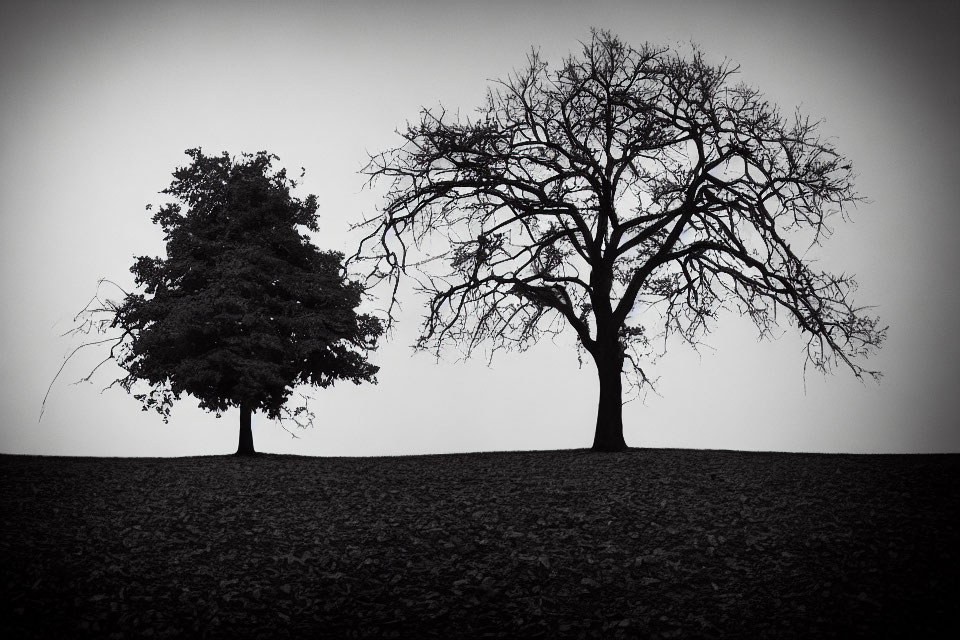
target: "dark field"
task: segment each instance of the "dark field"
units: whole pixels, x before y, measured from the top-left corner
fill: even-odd
[[[960,618],[960,455],[866,456],[637,449],[623,454],[556,451],[379,458],[308,458],[284,456],[118,459],[0,456],[2,638],[236,637],[718,637],[723,638],[954,637]]]

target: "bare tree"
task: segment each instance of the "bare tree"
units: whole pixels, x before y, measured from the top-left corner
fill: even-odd
[[[734,309],[750,317],[766,338],[783,314],[807,336],[807,362],[824,372],[843,362],[858,377],[880,377],[857,362],[880,346],[887,331],[850,301],[853,279],[816,270],[804,255],[830,235],[829,220],[859,200],[853,189],[851,166],[817,132],[817,124],[797,113],[787,118],[755,89],[731,82],[738,69],[728,62],[711,66],[696,47],[689,57],[647,44],[636,50],[607,32],[593,31],[591,40],[554,71],[533,51],[525,68],[493,86],[477,118],[463,120],[441,109],[423,109],[419,122],[407,125],[402,146],[372,157],[365,171],[371,182],[386,181],[389,186],[382,212],[360,225],[367,233],[352,261],[366,262],[369,281],[392,284],[391,318],[401,276],[414,276],[430,301],[417,348],[439,350],[447,343],[459,343],[469,356],[479,344],[521,350],[569,327],[598,367],[599,397],[594,450],[624,450],[622,372],[637,389],[652,382],[642,367],[653,356],[652,337],[676,335],[696,346],[721,309]]]

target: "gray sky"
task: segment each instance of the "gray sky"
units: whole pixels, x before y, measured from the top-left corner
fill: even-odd
[[[488,82],[522,66],[532,45],[556,63],[588,37],[590,27],[609,28],[630,44],[700,45],[711,60],[728,58],[741,65],[741,77],[788,111],[797,106],[817,119],[858,171],[858,191],[869,198],[818,256],[825,267],[858,275],[857,302],[873,306],[891,328],[886,346],[870,363],[886,372],[882,384],[861,384],[845,369],[830,377],[803,371],[802,338],[786,324],[780,341],[758,343],[752,325],[732,315],[724,319],[699,355],[677,344],[656,367],[659,394],[625,405],[625,436],[630,446],[843,452],[960,452],[960,431],[951,402],[960,388],[956,323],[960,308],[956,182],[958,141],[957,10],[954,2],[804,2],[520,2],[28,2],[9,8],[0,30],[0,402],[0,452],[68,455],[157,456],[227,453],[236,449],[237,411],[218,420],[184,399],[167,425],[119,389],[100,392],[119,371],[104,369],[92,384],[71,386],[97,359],[79,359],[64,371],[38,424],[41,398],[63,358],[79,341],[60,337],[105,276],[130,287],[133,255],[162,255],[162,235],[143,210],[187,160],[183,150],[199,146],[209,153],[269,150],[293,173],[308,170],[302,191],[320,196],[321,232],[313,238],[321,248],[349,250],[357,239],[346,228],[375,210],[383,191],[366,189],[358,171],[370,153],[397,145],[395,130],[438,102],[467,115],[482,101]],[[493,361],[457,362],[456,352],[439,362],[410,350],[422,311],[410,297],[398,330],[372,359],[382,367],[379,386],[345,384],[316,393],[317,426],[293,439],[277,426],[255,416],[254,431],[257,450],[312,455],[366,455],[586,447],[592,443],[597,387],[591,362],[579,370],[572,337]]]

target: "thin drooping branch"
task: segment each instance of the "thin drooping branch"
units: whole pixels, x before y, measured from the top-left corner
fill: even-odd
[[[110,284],[127,296],[127,291],[111,280],[102,277],[98,282],[95,294],[73,318],[74,327],[64,333],[62,337],[77,335],[87,336],[91,334],[104,335],[111,332],[114,312],[119,308],[116,302],[102,297],[100,289],[105,284]],[[74,383],[77,384],[90,381],[97,370],[107,362],[115,358],[118,350],[129,336],[128,332],[123,331],[108,337],[84,342],[71,350],[65,358],[51,380],[42,399],[38,422],[42,420],[50,393],[62,373],[72,359],[82,350],[104,344],[111,343],[107,356],[82,378]],[[115,380],[110,386],[117,384]]]

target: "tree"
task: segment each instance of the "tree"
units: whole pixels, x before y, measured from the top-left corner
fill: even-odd
[[[109,354],[127,373],[115,382],[130,393],[138,383],[146,383],[151,391],[134,395],[146,409],[156,409],[167,421],[172,403],[186,393],[198,399],[201,408],[219,413],[230,407],[240,408],[240,433],[237,454],[254,454],[251,415],[260,410],[273,419],[279,418],[296,385],[329,386],[340,380],[376,382],[378,367],[367,362],[365,354],[375,348],[383,329],[379,319],[355,312],[364,291],[359,283],[344,280],[341,253],[319,250],[297,227],[318,232],[316,195],[300,201],[289,193],[298,184],[271,166],[277,157],[262,151],[233,161],[227,153],[206,157],[199,148],[186,151],[193,163],[174,172],[174,180],[164,192],[176,200],[157,209],[152,218],[165,232],[167,258],[138,257],[131,270],[144,292],[127,294],[120,303],[109,302],[88,312],[108,314],[99,326],[121,331]]]
[[[651,338],[677,335],[694,346],[709,332],[720,309],[735,309],[751,318],[765,338],[784,313],[808,337],[806,361],[825,372],[841,361],[859,378],[880,375],[858,363],[882,344],[886,330],[852,303],[853,279],[817,270],[796,247],[818,245],[830,235],[829,220],[856,203],[851,165],[817,133],[817,124],[798,113],[786,118],[755,89],[731,82],[738,69],[728,62],[711,66],[695,46],[691,56],[646,44],[635,50],[607,32],[593,30],[591,40],[553,72],[534,50],[525,68],[491,87],[476,119],[461,119],[440,108],[423,110],[418,122],[406,125],[401,146],[372,157],[365,171],[371,182],[386,181],[389,186],[381,212],[361,225],[368,231],[352,261],[368,261],[368,282],[392,282],[394,304],[402,275],[416,276],[430,303],[416,348],[439,350],[448,343],[460,343],[468,357],[480,343],[492,349],[527,348],[545,335],[571,330],[598,367],[599,395],[594,450],[623,450],[623,372],[636,390],[652,384],[643,366],[655,357]]]

